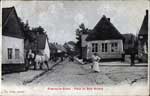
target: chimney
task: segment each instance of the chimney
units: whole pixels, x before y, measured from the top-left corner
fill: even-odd
[[[110,18],[106,18],[108,19],[109,22],[110,20]]]
[[[146,11],[146,15],[148,16],[148,8]]]
[[[103,17],[106,17],[104,14]]]

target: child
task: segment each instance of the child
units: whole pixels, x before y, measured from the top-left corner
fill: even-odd
[[[93,67],[91,68],[95,71],[93,72],[100,72],[99,63],[99,62],[101,58],[100,58],[95,52],[93,56],[92,54]]]

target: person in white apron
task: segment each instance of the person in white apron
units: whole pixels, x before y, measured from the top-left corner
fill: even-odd
[[[100,72],[99,63],[99,62],[101,58],[100,58],[95,52],[93,56],[92,54],[93,67],[92,68],[94,72]]]

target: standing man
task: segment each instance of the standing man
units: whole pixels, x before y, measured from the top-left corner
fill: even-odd
[[[135,58],[135,54],[134,50],[132,50],[130,56],[131,62],[131,66],[134,66],[135,62],[134,63]]]
[[[122,57],[121,61],[124,62],[125,60],[125,52],[123,50]]]

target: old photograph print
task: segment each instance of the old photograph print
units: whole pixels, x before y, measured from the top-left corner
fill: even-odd
[[[5,1],[1,0],[2,19],[1,24],[2,38],[1,66],[1,94],[4,96],[149,96],[148,85],[149,76],[148,71],[149,64],[148,63],[148,53],[149,11],[150,1],[146,0],[142,1],[138,0],[123,0],[79,1],[27,1]]]

